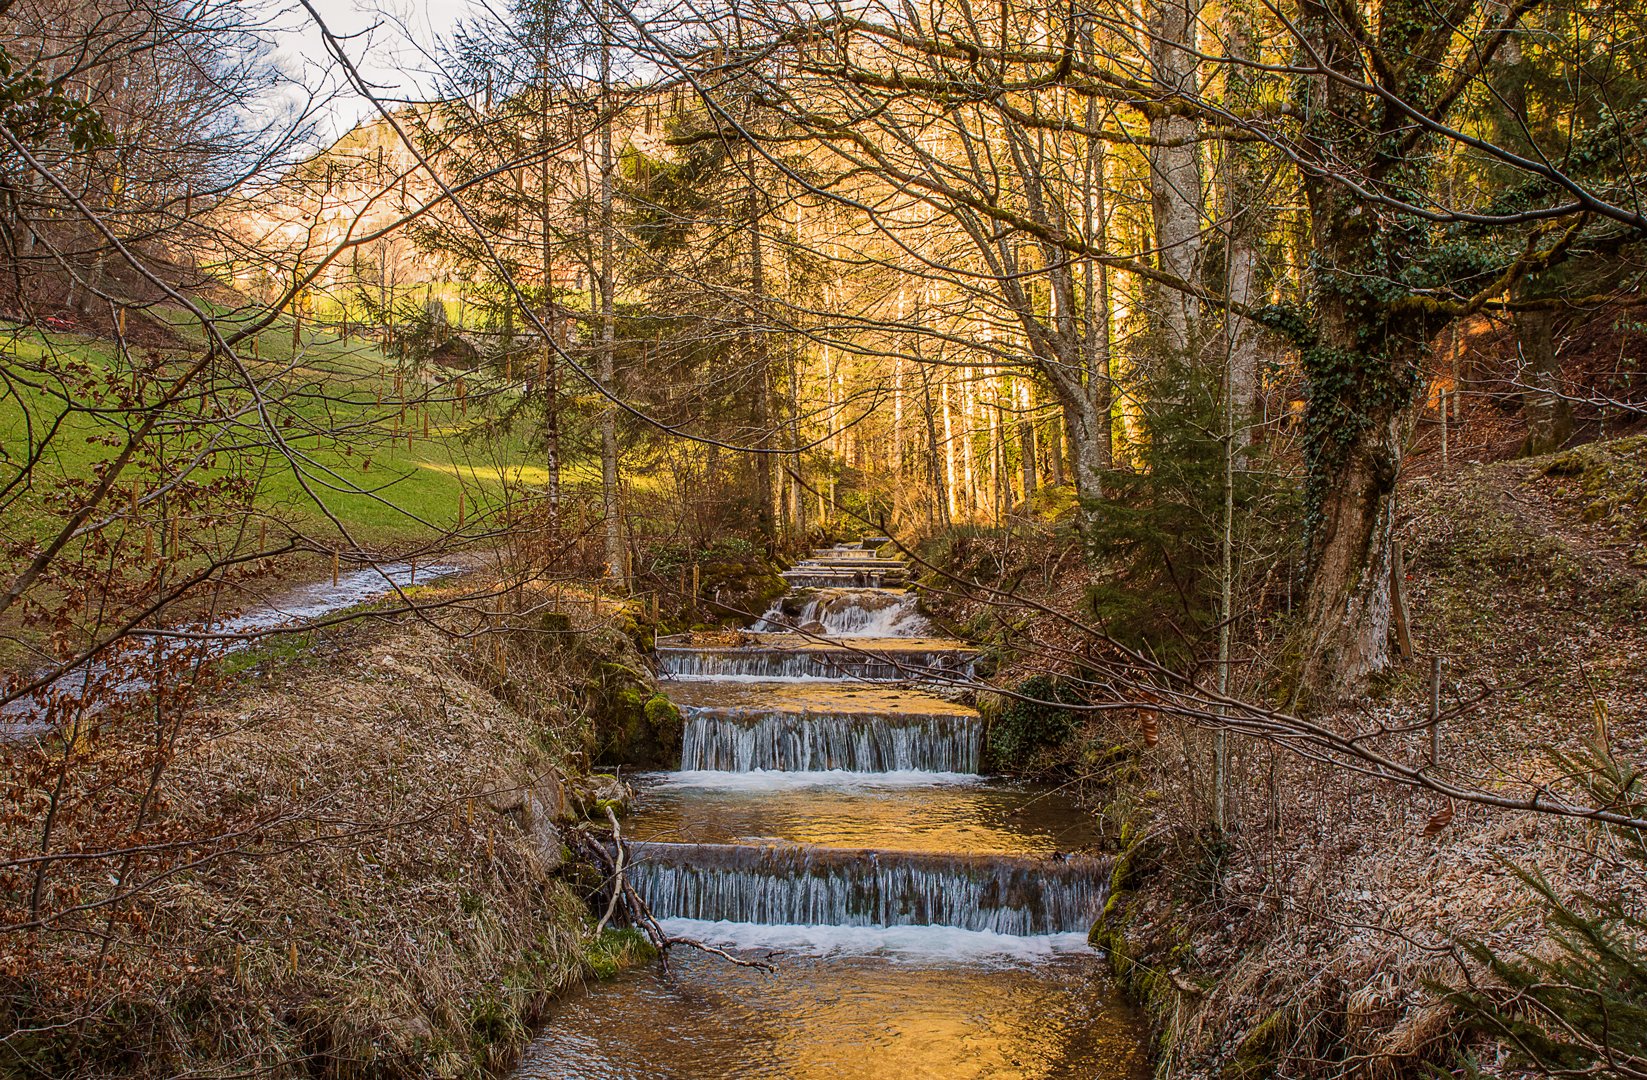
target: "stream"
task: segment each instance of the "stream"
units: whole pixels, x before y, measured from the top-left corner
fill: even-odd
[[[668,973],[654,964],[575,991],[556,1004],[520,1066],[519,1080],[609,1080],[739,1078],[1133,1078],[1148,1075],[1137,1019],[1115,995],[1103,957],[1085,942],[1107,894],[1107,861],[1080,853],[1094,839],[1089,818],[1053,791],[979,775],[983,725],[976,711],[943,698],[943,687],[969,678],[975,653],[961,642],[935,637],[906,589],[907,567],[864,546],[822,549],[787,573],[793,591],[739,640],[696,645],[689,636],[659,639],[658,656],[665,689],[684,714],[681,770],[639,777],[636,807],[624,829],[634,855],[629,878],[667,931],[775,964],[775,973],[735,966],[687,948],[674,949]]]
[[[19,698],[0,708],[0,741],[13,741],[49,734],[52,727],[40,719],[40,697],[59,695],[74,699],[87,683],[111,679],[110,689],[116,694],[135,694],[148,690],[156,660],[192,647],[210,658],[219,659],[249,647],[276,633],[300,630],[316,620],[386,596],[395,591],[437,581],[463,571],[459,565],[389,562],[343,573],[335,579],[290,587],[236,615],[182,624],[162,635],[133,631],[132,642],[155,642],[160,654],[147,649],[136,660],[112,665],[98,658],[53,681],[35,696]],[[179,633],[193,635],[187,639],[170,635]]]

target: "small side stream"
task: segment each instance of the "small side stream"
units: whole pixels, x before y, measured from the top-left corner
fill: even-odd
[[[175,650],[194,646],[215,659],[230,655],[282,631],[299,630],[318,619],[416,585],[430,583],[461,572],[462,567],[440,563],[428,565],[394,562],[347,572],[331,580],[296,586],[237,615],[173,627],[165,635],[132,633],[131,640],[156,642],[162,656],[175,654]],[[151,650],[144,653],[141,664],[125,668],[97,659],[54,681],[40,695],[59,695],[74,698],[88,682],[99,682],[112,673],[116,693],[137,694],[150,688],[150,676],[132,668],[139,666],[151,672],[156,658]],[[0,708],[0,741],[24,739],[49,733],[49,726],[39,720],[39,701],[24,696]]]
[[[705,647],[682,638],[659,641],[667,690],[685,714],[682,771],[642,777],[637,810],[625,830],[634,841],[632,881],[669,932],[773,961],[776,974],[738,967],[684,948],[673,953],[670,973],[647,967],[573,993],[554,1009],[519,1070],[522,1080],[680,1078],[1131,1078],[1147,1073],[1135,1019],[1114,997],[1102,958],[1085,941],[1105,898],[1106,862],[1077,852],[1093,839],[1086,816],[1051,792],[978,775],[983,727],[976,713],[921,686],[968,678],[974,654],[963,643],[934,637],[904,589],[905,567],[861,547],[820,550],[788,575],[795,590],[762,619],[750,641]]]

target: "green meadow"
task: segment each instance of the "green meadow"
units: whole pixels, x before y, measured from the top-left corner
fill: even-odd
[[[291,323],[283,318],[238,348],[244,373],[225,368],[213,376],[210,406],[195,395],[177,408],[180,430],[160,433],[155,440],[173,469],[192,459],[209,439],[213,449],[190,476],[198,483],[236,475],[256,485],[255,511],[262,519],[329,540],[341,540],[340,529],[369,547],[416,542],[456,526],[461,498],[468,519],[499,506],[507,495],[543,490],[548,474],[528,433],[529,417],[505,425],[496,418],[519,400],[481,373],[465,376],[461,403],[450,372],[396,375],[396,363],[370,341],[303,330],[294,349]],[[0,463],[17,470],[51,425],[56,424],[27,491],[8,513],[8,537],[47,536],[59,526],[63,487],[87,483],[125,440],[120,412],[64,411],[65,398],[86,404],[86,387],[129,385],[131,365],[109,340],[16,327],[0,338],[9,378],[0,399]],[[181,371],[204,347],[205,331],[179,307],[155,313],[175,328],[183,344],[160,350],[133,349],[140,364],[157,352],[164,358],[151,387]],[[218,310],[220,332],[227,336],[240,328],[236,314]],[[586,468],[567,469],[566,483],[580,483]],[[158,483],[151,470],[142,471],[140,484]],[[197,423],[202,410],[220,417]]]

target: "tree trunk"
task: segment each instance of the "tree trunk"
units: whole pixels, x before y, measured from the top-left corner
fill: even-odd
[[[1160,269],[1186,282],[1198,282],[1202,243],[1201,239],[1202,179],[1195,120],[1171,114],[1151,118],[1151,136],[1167,145],[1152,145],[1149,153],[1154,235]],[[1194,54],[1195,26],[1201,7],[1199,0],[1150,0],[1149,15],[1152,33],[1151,56],[1152,81],[1163,90],[1194,96],[1199,92]],[[1194,344],[1199,302],[1187,292],[1165,287],[1156,290],[1157,319],[1165,348],[1187,358]]]
[[[1263,174],[1254,149],[1243,143],[1225,140],[1223,147],[1220,222],[1225,252],[1225,293],[1233,306],[1262,307],[1259,291],[1260,255],[1257,244],[1266,229],[1270,215],[1263,201]],[[1240,450],[1257,443],[1261,432],[1259,407],[1261,333],[1254,323],[1225,309],[1223,329],[1227,387],[1234,444]],[[1232,8],[1224,14],[1226,45],[1232,60],[1246,60],[1251,53],[1246,17]],[[1226,75],[1232,100],[1243,107],[1257,103],[1257,80],[1244,68],[1234,65]]]
[[[1520,449],[1522,457],[1549,453],[1561,448],[1572,434],[1573,418],[1570,403],[1559,394],[1559,367],[1553,339],[1554,314],[1546,311],[1516,313],[1515,322],[1520,356],[1521,380],[1527,388],[1522,394],[1523,410],[1527,426],[1526,436]]]
[[[613,204],[613,162],[612,124],[602,124],[600,143],[601,257],[599,284],[600,294],[600,338],[599,378],[608,393],[615,393],[615,248]],[[621,587],[626,588],[628,578],[619,502],[619,467],[615,404],[607,400],[601,412],[600,425],[602,452],[602,492],[605,535],[604,553],[607,575]],[[600,62],[602,110],[609,108],[610,48],[603,34]]]
[[[1304,602],[1304,653],[1300,669],[1298,702],[1318,706],[1362,691],[1368,680],[1389,667],[1390,603],[1389,599],[1390,547],[1396,508],[1395,487],[1400,465],[1400,437],[1404,410],[1391,409],[1357,437],[1332,485],[1322,494],[1310,579]]]

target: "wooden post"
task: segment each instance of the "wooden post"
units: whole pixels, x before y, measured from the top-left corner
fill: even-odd
[[[700,566],[695,560],[692,565],[692,583],[691,600],[694,613],[698,611],[698,601],[700,589]]]
[[[140,482],[134,481],[131,487],[130,504],[130,515],[135,518],[139,514]]]
[[[1439,414],[1441,429],[1441,452],[1444,472],[1449,469],[1449,440],[1447,406],[1448,392],[1443,389],[1438,392]]]
[[[1400,658],[1404,661],[1411,659],[1413,655],[1405,581],[1404,555],[1401,540],[1397,538],[1392,540],[1391,566],[1389,587],[1393,628],[1395,632]]]
[[[1430,756],[1429,763],[1432,768],[1438,764],[1440,744],[1439,728],[1440,710],[1441,658],[1437,655],[1432,658],[1430,688]]]
[[[460,488],[458,499],[457,522],[457,528],[460,532],[464,527],[465,523],[465,492]]]
[[[340,561],[340,553],[334,552],[332,567],[332,585],[335,589],[339,584]]]

